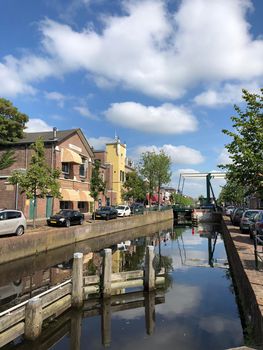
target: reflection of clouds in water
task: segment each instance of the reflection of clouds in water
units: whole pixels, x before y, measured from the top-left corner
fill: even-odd
[[[238,319],[230,319],[224,318],[223,314],[222,316],[218,316],[204,317],[200,319],[199,323],[199,327],[207,332],[215,334],[216,333],[230,332],[234,334],[239,334],[240,332],[240,320]]]
[[[165,296],[165,304],[160,305],[156,306],[156,312],[166,318],[174,318],[175,315],[183,314],[192,313],[194,309],[198,307],[202,298],[201,292],[200,288],[196,286],[192,286],[174,283],[172,289]]]
[[[165,303],[161,304],[155,306],[156,312],[166,318],[174,318],[175,315],[183,314],[192,313],[194,308],[198,307],[202,297],[200,288],[196,286],[192,286],[174,283],[172,288],[165,296]],[[122,311],[118,313],[114,313],[113,316],[115,318],[129,320],[135,320],[133,319],[144,317],[145,313],[144,307],[140,307],[142,308]]]

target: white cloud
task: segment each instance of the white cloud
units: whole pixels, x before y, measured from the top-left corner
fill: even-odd
[[[178,146],[174,146],[170,144],[166,144],[161,147],[153,146],[155,145],[149,146],[139,146],[136,148],[136,152],[137,158],[140,154],[150,151],[148,152],[153,152],[153,151],[157,153],[161,150],[162,150],[169,156],[170,156],[172,163],[177,164],[198,164],[203,162],[204,158],[200,151],[193,149],[183,145]]]
[[[98,117],[94,116],[90,111],[88,108],[89,107],[79,106],[75,106],[74,109],[75,110],[81,115],[87,118],[88,119],[95,120],[99,120]]]
[[[227,81],[250,82],[254,79],[262,79],[263,73],[263,40],[259,38],[253,38],[250,32],[250,26],[245,17],[252,6],[252,0],[182,0],[176,13],[169,13],[165,1],[145,0],[143,1],[124,1],[122,14],[111,16],[104,16],[102,25],[99,32],[91,26],[78,31],[67,25],[48,19],[41,22],[40,29],[42,36],[42,51],[45,56],[41,58],[33,55],[24,57],[19,61],[11,57],[15,64],[11,65],[5,61],[1,67],[2,73],[11,70],[10,74],[5,74],[8,80],[6,91],[19,93],[29,91],[33,83],[51,75],[55,76],[63,73],[83,70],[94,77],[101,84],[112,82],[127,88],[137,90],[145,94],[161,98],[179,98],[190,88],[200,83],[208,85],[212,82],[223,83]],[[13,88],[12,83],[18,86]],[[203,102],[200,96],[199,103]]]
[[[45,97],[50,100],[53,100],[57,102],[59,107],[64,107],[64,103],[66,99],[66,97],[62,94],[58,92],[54,91],[52,92],[45,92]]]
[[[29,119],[28,123],[26,124],[26,128],[27,127],[25,131],[28,132],[38,132],[47,131],[51,131],[53,128],[49,125],[43,120],[41,119],[36,118],[34,119]]]
[[[218,164],[223,164],[223,165],[231,163],[232,161],[230,157],[230,154],[229,154],[227,149],[225,148],[223,149],[222,149],[218,157]]]
[[[98,150],[105,149],[105,147],[106,143],[110,143],[114,141],[113,138],[105,137],[106,136],[101,136],[97,138],[90,137],[92,138],[88,138],[88,142],[89,142],[91,146],[93,146],[95,150]]]
[[[124,102],[122,103],[113,103],[109,109],[105,113],[107,120],[124,127],[150,133],[171,134],[179,134],[185,132],[191,132],[197,130],[197,120],[185,107],[179,107],[169,103],[164,104],[158,107],[150,106],[145,106],[139,103],[131,102]]]
[[[228,83],[223,85],[221,88],[213,89],[208,89],[207,91],[203,92],[195,97],[194,100],[197,105],[205,106],[210,107],[219,106],[229,104],[233,105],[238,103],[242,101],[242,89],[246,89],[252,93],[260,93],[260,88],[258,83],[252,82],[253,83],[236,84],[232,84]]]

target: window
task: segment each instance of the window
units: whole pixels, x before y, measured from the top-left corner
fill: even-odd
[[[88,207],[87,202],[81,202],[83,201],[79,202],[78,203],[78,207],[79,211],[83,213],[88,212]]]
[[[7,213],[6,211],[6,218],[7,220],[12,219],[20,218],[21,217],[21,213],[19,212],[12,211],[8,211]]]
[[[7,219],[6,218],[6,212],[2,212],[1,214],[0,212],[0,221]]]
[[[70,167],[69,163],[62,163],[62,173],[67,174],[69,174],[70,168]]]
[[[86,177],[86,159],[84,158],[82,158],[82,163],[79,167],[79,175],[82,177]]]
[[[67,201],[60,201],[60,209],[71,209],[71,202]]]
[[[124,171],[120,171],[120,181],[123,182],[125,181],[125,175]]]

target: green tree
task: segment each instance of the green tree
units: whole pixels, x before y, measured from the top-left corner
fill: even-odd
[[[146,186],[145,182],[141,176],[134,170],[126,175],[126,180],[123,185],[122,197],[124,200],[128,200],[132,199],[133,202],[140,201],[138,202],[145,201],[146,197],[147,189],[146,191]]]
[[[171,178],[171,160],[169,156],[162,150],[158,153],[154,152],[147,152],[142,154],[140,162],[140,171],[143,177],[147,179],[148,185],[148,190],[150,199],[157,188],[158,196],[158,203],[160,206],[160,192],[161,186],[170,182]]]
[[[263,190],[263,124],[263,89],[261,89],[261,94],[253,94],[243,89],[243,99],[246,104],[246,106],[243,111],[239,106],[234,106],[237,113],[237,116],[230,117],[233,123],[233,130],[223,130],[223,133],[229,136],[232,140],[226,147],[230,155],[231,163],[219,166],[227,170],[227,178],[232,183],[236,183],[243,186],[247,195],[257,192],[262,194]]]
[[[218,198],[218,202],[222,204],[226,204],[243,205],[244,203],[245,193],[244,186],[232,180],[233,181],[228,180],[226,184],[223,186]]]
[[[7,145],[7,144],[23,137],[23,130],[25,129],[25,125],[28,120],[28,116],[22,113],[9,101],[3,98],[0,98],[0,145]],[[15,161],[14,151],[10,150],[4,152],[0,157],[0,170],[5,169],[11,166]]]
[[[57,169],[51,169],[46,162],[45,157],[45,153],[44,144],[43,140],[40,138],[36,140],[36,143],[31,145],[31,149],[33,150],[33,154],[28,168],[24,174],[18,171],[14,171],[8,181],[13,184],[18,184],[21,192],[26,194],[27,198],[33,199],[34,203],[33,226],[35,229],[36,209],[36,202],[37,198],[44,198],[48,195],[57,198],[61,198],[60,189],[59,179],[60,171]]]
[[[92,170],[91,182],[90,187],[90,194],[91,196],[94,200],[93,217],[95,221],[95,203],[98,199],[98,195],[102,192],[103,194],[105,191],[106,185],[104,181],[103,181],[99,170],[100,166],[100,162],[97,160],[95,160],[94,166]]]
[[[171,203],[176,205],[185,206],[193,206],[195,203],[193,199],[193,198],[185,196],[179,193],[175,193],[175,192],[171,194],[170,199]]]

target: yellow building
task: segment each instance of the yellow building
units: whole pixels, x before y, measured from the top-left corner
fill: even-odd
[[[112,164],[113,168],[112,189],[116,194],[116,203],[113,204],[120,204],[123,202],[121,196],[122,192],[123,184],[125,181],[125,177],[126,155],[126,144],[121,144],[120,139],[116,139],[116,141],[115,142],[106,144],[106,162]]]

